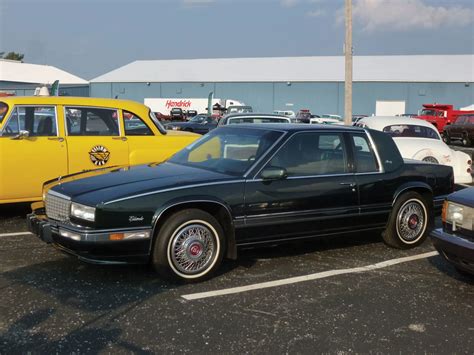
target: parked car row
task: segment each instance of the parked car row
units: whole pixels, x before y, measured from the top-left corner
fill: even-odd
[[[200,281],[213,275],[225,257],[235,260],[239,247],[258,246],[368,230],[381,231],[386,245],[403,249],[420,245],[430,232],[437,249],[459,269],[472,273],[474,262],[473,216],[474,194],[472,189],[447,197],[454,189],[454,183],[470,175],[470,159],[463,153],[451,151],[434,127],[426,122],[409,118],[379,117],[361,118],[355,128],[334,124],[291,124],[295,121],[285,115],[244,113],[228,115],[217,120],[207,116],[195,115],[196,124],[205,126],[210,118],[217,128],[202,136],[184,131],[189,121],[167,131],[148,107],[131,101],[64,97],[12,97],[0,101],[0,162],[1,166],[0,203],[34,201],[34,211],[28,218],[29,230],[62,251],[92,263],[151,263],[161,276],[188,281]],[[440,214],[443,205],[443,230],[432,231],[435,214]],[[29,164],[17,164],[21,160],[27,160]]]

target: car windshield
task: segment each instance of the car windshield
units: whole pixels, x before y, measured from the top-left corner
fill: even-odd
[[[258,159],[274,144],[277,139],[283,135],[283,132],[259,129],[237,128],[219,128],[209,133],[176,154],[168,161],[172,163],[194,167],[236,176],[242,176],[251,166]]]
[[[228,119],[227,124],[233,124],[252,123],[288,123],[291,121],[287,118],[281,117],[271,117],[257,116],[255,117],[232,117]]]
[[[207,118],[207,116],[203,115],[196,115],[198,116],[194,116],[191,120],[188,121],[193,122],[199,123],[205,121]]]
[[[8,111],[8,105],[4,104],[6,103],[0,102],[0,123],[1,123],[6,115],[6,114]]]
[[[432,128],[423,126],[415,125],[400,124],[398,125],[393,125],[387,126],[382,130],[394,138],[405,137],[427,138],[439,140],[440,138],[438,133]]]

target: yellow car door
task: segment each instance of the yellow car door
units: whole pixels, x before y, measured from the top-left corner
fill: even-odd
[[[58,124],[57,106],[51,105],[19,105],[12,108],[11,112],[0,134],[0,202],[16,202],[36,200],[40,200],[42,196],[42,184],[46,181],[68,173],[67,161],[67,149],[62,128]]]
[[[127,111],[122,111],[124,131],[129,145],[129,153],[130,165],[143,164],[153,162],[162,162],[201,136],[195,134],[186,132],[178,132],[168,131],[166,135],[162,134],[157,128],[155,124],[147,117],[141,117],[137,114]]]
[[[119,116],[119,110],[110,108],[79,106],[64,106],[64,117],[67,134],[68,156],[68,165],[69,173],[73,173],[82,171],[114,166],[125,165],[129,165],[128,143],[126,138],[121,131]]]

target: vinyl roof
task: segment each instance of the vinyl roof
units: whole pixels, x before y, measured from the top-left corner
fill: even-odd
[[[17,61],[0,59],[0,81],[5,81],[26,83],[45,84],[52,84],[55,80],[59,80],[60,85],[68,84],[78,85],[76,84],[88,85],[89,82],[81,78],[62,70],[52,66],[24,63]]]
[[[344,56],[320,56],[318,57],[295,57],[249,58],[200,59],[170,60],[139,60],[126,65],[91,80],[92,83],[109,82],[327,82],[344,82]],[[474,55],[406,55],[402,56],[354,56],[353,81],[368,82],[474,82]]]

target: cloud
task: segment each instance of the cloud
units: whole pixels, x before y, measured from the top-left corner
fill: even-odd
[[[295,6],[299,4],[300,2],[300,0],[280,0],[281,7],[282,6],[286,8],[290,8]]]
[[[307,16],[312,17],[319,17],[324,15],[327,13],[323,10],[318,9],[316,10],[308,11],[306,14]]]
[[[472,9],[460,6],[452,6],[448,7],[427,5],[424,0],[355,0],[353,7],[353,21],[362,25],[362,29],[367,32],[372,32],[382,29],[390,31],[406,31],[416,29],[431,29],[443,27],[460,27],[468,25],[474,22],[474,10]],[[337,16],[338,23],[344,23],[344,9],[339,9]]]

